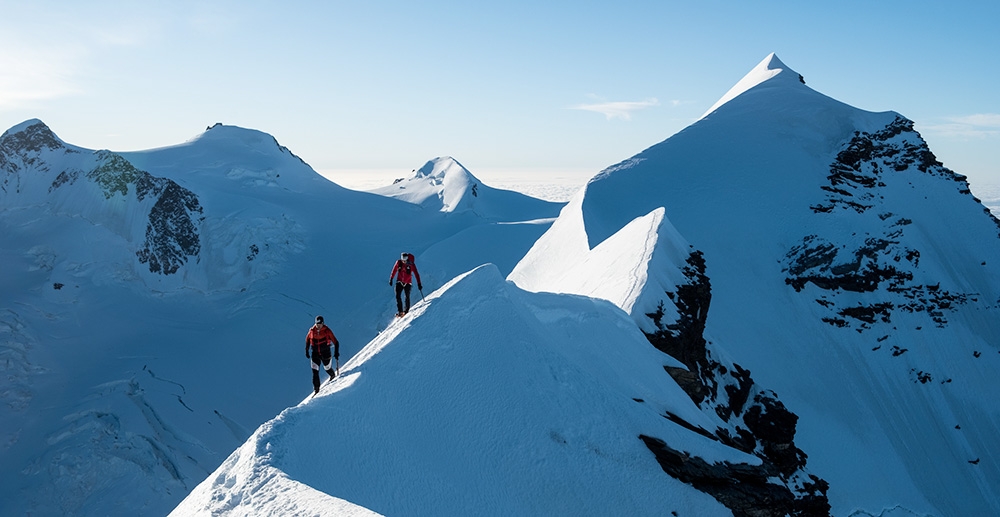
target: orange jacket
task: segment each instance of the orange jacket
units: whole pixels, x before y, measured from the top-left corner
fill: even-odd
[[[320,347],[324,345],[329,347],[331,343],[334,345],[337,351],[336,356],[339,356],[339,342],[329,327],[324,325],[320,328],[315,325],[309,329],[306,339],[306,351],[311,347],[315,350],[319,350]]]

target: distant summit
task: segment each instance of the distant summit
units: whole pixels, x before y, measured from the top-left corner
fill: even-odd
[[[54,134],[48,126],[38,119],[29,119],[5,131],[0,138],[0,145],[8,152],[19,151],[36,153],[44,149],[54,150],[65,147],[65,143]]]
[[[514,215],[535,214],[535,218],[548,218],[556,216],[562,204],[540,200],[516,192],[497,189],[487,186],[454,158],[446,156],[431,159],[410,177],[397,180],[392,185],[375,189],[370,192],[421,206],[426,209],[448,213],[471,213],[490,220],[510,220]]]
[[[342,188],[321,176],[264,132],[217,124],[188,142],[149,150],[123,152],[84,149],[61,142],[44,123],[33,118],[0,135],[0,406],[0,515],[164,515],[260,425],[300,396],[299,374],[310,371],[302,357],[300,323],[310,324],[323,313],[341,341],[344,361],[387,326],[393,291],[371,288],[374,281],[383,286],[388,269],[403,250],[417,255],[424,289],[413,296],[421,299],[453,278],[490,261],[505,275],[551,222],[560,204],[540,202],[514,224],[502,224],[467,211],[457,217],[392,198]],[[517,218],[503,191],[490,193],[506,217]],[[355,478],[357,471],[338,459],[323,462]],[[353,454],[361,450],[345,443],[331,451]],[[441,399],[431,395],[423,404],[439,407]],[[541,206],[550,219],[536,221]],[[477,192],[481,201],[489,190],[479,185]]]
[[[281,153],[286,153],[305,164],[306,162],[279,143],[275,137],[269,134],[258,130],[243,128],[238,126],[226,125],[219,122],[207,127],[205,131],[191,140],[191,142],[201,141],[223,146],[234,147],[242,146],[247,149],[251,149],[258,153],[272,145]]]

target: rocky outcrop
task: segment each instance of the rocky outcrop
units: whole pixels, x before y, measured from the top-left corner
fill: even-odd
[[[135,254],[140,263],[146,265],[151,273],[166,275],[175,274],[190,258],[199,256],[200,248],[199,222],[203,211],[197,196],[170,179],[157,177],[138,169],[121,155],[108,151],[85,153],[66,145],[41,121],[29,121],[3,134],[0,140],[0,187],[5,194],[19,194],[30,182],[49,181],[47,191],[50,195],[74,185],[80,181],[93,182],[104,200],[92,202],[120,204],[116,199],[124,199],[127,204],[136,204],[140,214],[147,211],[144,238]],[[82,159],[71,161],[79,167],[68,166],[60,171],[52,170],[52,155],[46,153],[79,153]],[[112,210],[115,218],[130,211]],[[72,194],[78,198],[83,192]],[[94,196],[90,190],[87,196]]]
[[[682,362],[692,372],[710,369],[706,347],[706,341],[703,335],[711,299],[711,285],[705,273],[705,260],[702,252],[696,251],[690,254],[682,271],[688,282],[678,286],[676,292],[666,292],[667,296],[679,310],[678,320],[669,324],[663,321],[664,309],[662,302],[656,312],[647,314],[660,331],[646,336],[656,348]]]
[[[174,182],[166,180],[150,213],[143,246],[136,254],[140,262],[148,265],[150,272],[167,275],[175,273],[189,258],[198,256],[200,249],[200,240],[198,231],[194,221],[195,214],[202,214],[202,209],[195,195]]]
[[[711,284],[706,272],[705,258],[699,250],[689,255],[682,273],[687,281],[666,295],[678,309],[677,321],[667,322],[662,302],[656,312],[647,314],[658,330],[646,334],[648,340],[658,349],[681,361],[688,369],[665,367],[667,372],[700,408],[716,414],[723,424],[712,431],[700,429],[672,414],[663,415],[672,421],[731,447],[760,458],[760,466],[723,463],[712,464],[669,447],[663,440],[645,435],[639,436],[655,456],[665,472],[709,494],[739,516],[829,515],[830,507],[826,496],[827,482],[804,472],[807,455],[793,444],[798,417],[786,408],[773,392],[756,386],[749,371],[736,364],[726,364],[712,356],[711,344],[704,336],[711,299]],[[821,250],[813,255],[823,257]]]
[[[786,486],[773,483],[770,478],[780,474],[767,464],[760,466],[722,462],[711,464],[702,459],[672,448],[662,440],[645,435],[638,436],[654,454],[662,469],[673,477],[711,495],[738,517],[830,516],[830,506],[826,496],[828,484],[815,476],[809,475],[793,483],[794,491]]]
[[[841,208],[863,213],[874,207],[878,196],[877,188],[885,186],[882,177],[885,171],[903,172],[913,168],[922,173],[953,180],[964,185],[964,190],[968,191],[967,179],[946,168],[939,162],[926,144],[913,129],[913,121],[897,116],[894,121],[874,133],[856,131],[853,137],[843,148],[830,166],[829,183],[821,188],[828,193],[826,202],[812,206],[812,211],[825,213]],[[904,139],[894,138],[904,134],[910,138]]]
[[[0,139],[0,148],[7,153],[15,153],[23,155],[36,155],[43,150],[58,150],[66,147],[58,137],[41,121],[30,121],[27,126],[20,130],[5,132]],[[33,165],[34,161],[27,161],[28,165]]]
[[[815,235],[804,236],[802,243],[791,248],[784,258],[785,283],[800,293],[809,283],[831,294],[815,300],[831,313],[821,319],[828,324],[864,332],[879,322],[890,323],[899,311],[926,314],[934,325],[944,327],[948,324],[947,314],[974,297],[974,293],[958,292],[941,287],[940,281],[930,285],[913,282],[922,253],[906,243],[905,233],[912,220],[888,211],[872,210],[883,203],[883,189],[890,174],[924,174],[956,182],[961,193],[971,196],[966,178],[942,166],[913,127],[913,122],[898,116],[892,122],[874,133],[857,132],[843,147],[829,169],[828,184],[821,187],[826,193],[826,201],[811,207],[818,214],[831,214],[840,210],[851,211],[871,220],[870,226],[879,229],[869,234],[834,240]],[[836,301],[836,292],[869,293],[864,303],[843,304]],[[991,219],[1000,227],[1000,222],[990,214]]]
[[[27,121],[21,128],[13,128],[0,136],[0,191],[7,193],[15,193],[20,192],[22,179],[21,174],[27,170],[36,169],[43,171],[49,171],[48,167],[41,155],[42,151],[62,151],[68,153],[77,152],[67,147],[42,121]]]
[[[100,165],[85,175],[101,187],[105,197],[110,200],[114,195],[128,196],[131,188],[137,201],[142,202],[148,197],[156,200],[149,212],[144,242],[136,253],[140,263],[147,264],[150,272],[166,275],[174,274],[191,257],[196,257],[200,250],[200,238],[196,222],[198,217],[203,211],[197,196],[170,179],[154,177],[148,173],[137,169],[123,157],[108,151],[98,152]]]

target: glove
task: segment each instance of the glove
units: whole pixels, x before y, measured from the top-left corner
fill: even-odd
[[[393,284],[393,282],[391,278],[389,281],[389,285],[392,286]]]
[[[305,356],[308,358],[310,358],[310,352],[308,348],[305,351]]]
[[[422,284],[418,283],[418,290],[421,290],[422,292]]]
[[[339,360],[339,353],[337,354],[335,354],[334,357],[335,359]]]

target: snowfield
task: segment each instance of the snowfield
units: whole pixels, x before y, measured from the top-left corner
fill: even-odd
[[[330,182],[265,132],[217,124],[183,145],[126,153],[88,150],[62,142],[42,121],[28,120],[0,136],[0,441],[0,515],[816,515],[893,517],[1000,514],[1000,402],[1000,227],[993,197],[972,190],[963,176],[944,167],[902,114],[865,112],[817,92],[772,53],[759,63],[694,124],[656,145],[599,172],[565,202],[551,202],[487,185],[452,157],[437,157],[395,183],[362,192]],[[341,342],[340,375],[312,396],[308,361],[302,355],[305,333],[320,313]],[[397,320],[389,272],[400,252],[414,252],[423,284],[408,315]]]

